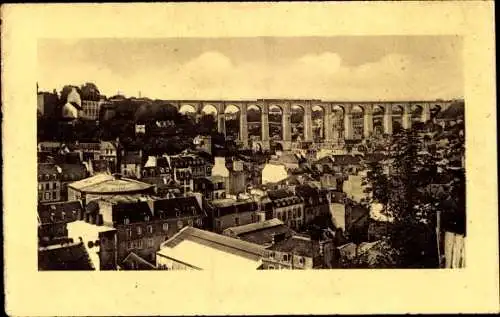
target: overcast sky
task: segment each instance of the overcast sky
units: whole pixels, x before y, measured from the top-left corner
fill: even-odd
[[[234,99],[281,98],[309,98],[329,100],[407,100],[463,97],[462,40],[455,36],[414,36],[352,37],[278,37],[231,38],[123,39],[40,40],[38,44],[38,82],[41,90],[60,90],[66,84],[80,85],[86,82],[94,82],[102,93],[109,96],[121,93],[129,97],[140,95],[154,99]]]

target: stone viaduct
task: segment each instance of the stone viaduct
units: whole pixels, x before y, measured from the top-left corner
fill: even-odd
[[[379,101],[347,102],[333,101],[289,99],[259,99],[239,101],[229,100],[172,100],[166,101],[179,110],[185,106],[189,106],[200,116],[204,107],[211,106],[216,109],[218,132],[225,133],[225,117],[226,109],[230,106],[238,108],[240,124],[239,140],[245,146],[249,145],[247,114],[249,107],[258,107],[261,114],[261,138],[260,143],[263,149],[269,149],[270,145],[269,126],[269,114],[270,108],[279,108],[282,120],[282,136],[280,142],[284,150],[290,149],[292,144],[291,121],[292,107],[299,107],[303,109],[304,141],[313,141],[312,109],[318,107],[322,108],[324,129],[322,142],[328,144],[337,143],[340,139],[348,140],[371,137],[374,131],[374,121],[383,127],[383,133],[391,135],[393,131],[393,124],[396,119],[404,129],[411,128],[412,122],[426,122],[430,119],[431,109],[444,110],[452,104],[453,100],[417,101]]]

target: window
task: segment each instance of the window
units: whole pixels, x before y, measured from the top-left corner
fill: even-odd
[[[147,232],[151,234],[153,233],[153,227],[150,225],[148,225],[147,228]]]
[[[139,225],[137,228],[136,226],[137,234],[140,235],[142,234],[142,229]]]
[[[143,247],[143,240],[137,240],[137,247],[138,249],[142,249]]]
[[[124,219],[124,224],[127,225],[130,223],[130,220],[127,218]]]
[[[54,190],[52,195],[53,199],[56,199],[57,197],[57,192],[55,191]]]
[[[62,220],[66,219],[65,218],[66,213],[64,212],[62,212],[61,215]]]
[[[240,225],[240,222],[238,217],[235,217],[234,219],[235,221],[235,225],[238,226]]]
[[[147,240],[147,247],[149,248],[153,247],[154,244],[153,241],[154,243],[153,238],[152,240],[151,238]]]
[[[270,256],[271,259],[274,259],[275,257],[275,253],[273,252],[271,252],[269,256]]]
[[[43,190],[43,185],[42,184],[38,184],[38,190]]]
[[[45,200],[50,200],[51,199],[50,194],[51,196],[50,192],[46,192],[45,195]]]
[[[298,217],[301,218],[302,216],[302,212],[300,208],[298,210]]]
[[[150,218],[148,214],[147,216],[146,214],[145,219],[146,222],[150,220]]]
[[[50,190],[50,184],[49,183],[45,183],[45,190]]]
[[[197,221],[196,220],[198,226],[202,226],[203,225],[203,221],[202,218],[198,218]]]
[[[179,228],[180,230],[183,226],[183,224],[182,220],[179,220],[177,223],[178,230]]]
[[[289,257],[288,254],[283,254],[283,261],[288,262],[289,261]]]
[[[274,265],[268,265],[268,269],[272,270],[276,269],[274,267]]]
[[[193,226],[193,219],[189,219],[188,221],[188,225],[191,226]]]
[[[133,244],[130,240],[127,244],[127,249],[129,250],[133,248]]]
[[[163,231],[166,231],[164,232],[168,231],[169,225],[168,227],[168,223],[163,223],[162,227]]]
[[[299,263],[300,265],[304,265],[305,260],[303,259],[305,258],[301,257],[299,259]]]

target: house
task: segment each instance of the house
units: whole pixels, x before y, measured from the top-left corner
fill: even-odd
[[[120,150],[117,142],[105,141],[101,141],[100,146],[99,160],[105,160],[109,162],[111,171],[114,172],[117,170],[117,165],[119,153]]]
[[[210,201],[215,200],[222,199],[226,198],[226,188],[225,190],[226,180],[221,176],[209,176],[211,177],[198,178],[194,180],[194,191],[202,193],[205,198]]]
[[[231,227],[224,230],[223,234],[228,236],[246,241],[267,247],[272,245],[274,240],[274,236],[284,234],[287,238],[295,234],[295,232],[284,224],[281,220],[274,218],[267,220],[263,221],[235,227]]]
[[[231,227],[249,224],[250,223],[256,222],[255,215],[258,209],[258,204],[251,199],[242,199],[240,200],[232,198],[226,198],[224,199],[213,200],[210,204],[209,217],[210,227],[214,232],[221,233],[226,229]]]
[[[80,163],[76,163],[70,164],[64,163],[66,164],[57,164],[60,168],[61,192],[61,197],[64,201],[68,199],[68,186],[70,183],[84,179],[90,175],[87,169],[84,164]]]
[[[68,225],[69,236],[75,239],[82,238],[86,243],[90,241],[100,249],[98,256],[101,270],[124,268],[130,269],[134,266],[130,262],[137,262],[136,255],[151,264],[155,263],[155,255],[162,243],[185,226],[190,225],[203,227],[205,215],[202,211],[196,197],[183,197],[171,199],[158,199],[153,197],[118,195],[113,197],[102,197],[87,204],[82,221],[73,222]],[[133,251],[134,255],[125,264],[123,263]]]
[[[122,158],[120,164],[120,173],[125,176],[140,179],[142,175],[141,171],[142,167],[142,150],[132,152],[127,152]]]
[[[313,240],[309,236],[296,234],[288,237],[284,234],[274,236],[273,245],[267,248],[268,252],[266,257],[262,259],[262,269],[274,270],[275,269],[309,269],[332,268],[334,259],[334,247],[332,239],[320,240]]]
[[[37,163],[38,173],[38,201],[42,203],[47,202],[55,202],[61,200],[61,187],[60,172],[59,167],[54,164],[50,163]]]
[[[303,224],[307,224],[312,223],[314,219],[322,215],[330,215],[330,194],[326,191],[314,186],[307,184],[303,184],[305,185],[300,185],[295,188],[295,192],[297,196],[301,197],[304,205],[304,209]]]
[[[82,217],[83,209],[81,201],[63,201],[65,202],[47,203],[38,205],[38,233],[39,243],[48,244],[52,241],[58,238],[68,238],[67,223],[79,220]]]
[[[214,271],[241,270],[255,270],[261,268],[261,259],[266,256],[267,250],[262,246],[219,234],[190,227],[186,227],[161,245],[156,257],[156,265],[159,269],[170,270],[210,270]]]
[[[156,266],[150,263],[139,256],[133,252],[132,252],[123,260],[122,265],[122,270],[156,270]]]
[[[262,204],[266,214],[266,219],[277,218],[282,221],[288,226],[293,229],[299,229],[304,223],[304,204],[303,199],[292,192],[285,189],[280,189],[278,190],[270,190],[267,194],[267,198]]]

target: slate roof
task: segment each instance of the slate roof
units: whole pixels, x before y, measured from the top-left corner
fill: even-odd
[[[271,250],[280,251],[280,252],[293,253],[294,255],[298,255],[312,258],[314,255],[313,245],[313,241],[309,238],[297,235],[295,235],[276,243],[267,249]]]
[[[61,168],[61,177],[63,181],[76,180],[80,180],[86,177],[87,175],[87,170],[84,164],[61,164],[57,165]]]
[[[37,164],[38,174],[38,178],[45,177],[47,174],[51,179],[55,179],[59,176],[59,172],[56,165],[51,163],[39,163],[41,164]]]
[[[251,200],[242,200],[240,201],[228,198],[229,199],[212,200],[211,204],[215,209],[214,217],[219,217],[230,214],[241,212],[255,211],[259,208],[256,202]]]
[[[39,270],[95,270],[89,255],[83,243],[77,242],[79,243],[72,243],[61,245],[54,245],[38,249],[38,266]]]
[[[162,218],[178,218],[198,216],[204,216],[205,214],[198,203],[196,197],[192,196],[186,197],[179,197],[167,199],[157,199],[152,201],[153,211],[155,216]]]
[[[283,234],[288,238],[296,233],[291,229],[285,225],[278,219],[274,218],[263,222],[255,223],[250,224],[242,226],[229,228],[225,230],[225,232],[234,234],[240,239],[249,242],[265,246],[272,244],[273,240],[273,236]]]
[[[276,218],[272,218],[274,219],[270,219],[263,222],[252,223],[245,225],[227,228],[226,230],[231,233],[235,235],[240,235],[256,231],[274,227],[281,225],[284,225],[282,221]]]
[[[171,238],[161,245],[160,249],[166,247],[173,248],[184,240],[189,240],[196,243],[204,245],[208,247],[256,261],[267,255],[266,249],[262,246],[230,237],[199,229],[188,226],[184,228]]]
[[[83,210],[82,204],[80,200],[70,201],[52,203],[42,204],[38,205],[38,213],[39,221],[43,224],[48,224],[56,222],[67,222],[76,221]],[[53,221],[51,217],[53,213]]]
[[[356,165],[360,163],[361,161],[361,155],[332,155],[331,158],[333,160],[333,164],[336,165]]]

